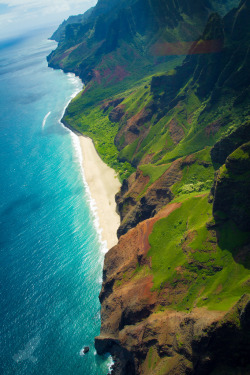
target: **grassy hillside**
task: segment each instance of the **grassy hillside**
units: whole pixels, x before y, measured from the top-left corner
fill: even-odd
[[[89,136],[93,139],[98,152],[105,162],[117,171],[125,186],[118,199],[122,222],[122,234],[142,220],[154,215],[166,199],[151,198],[154,194],[163,195],[162,188],[171,199],[194,199],[194,194],[208,194],[214,183],[214,174],[225,161],[212,158],[213,146],[240,128],[250,118],[249,85],[250,81],[248,45],[250,34],[247,18],[250,13],[249,0],[242,0],[238,8],[232,10],[222,19],[218,13],[210,13],[216,8],[225,13],[226,7],[231,8],[236,2],[225,2],[223,7],[220,1],[190,3],[184,0],[178,4],[170,2],[130,1],[126,3],[114,1],[113,8],[102,0],[81,22],[67,25],[58,47],[49,57],[49,62],[53,66],[75,71],[86,78],[86,87],[69,105],[63,119],[64,123]],[[207,203],[206,211],[212,213],[212,205]],[[220,199],[215,198],[215,208]],[[140,183],[141,175],[146,183]],[[202,36],[193,41],[201,32]],[[196,229],[195,223],[192,230]]]
[[[229,220],[215,226],[212,222],[212,204],[208,202],[208,193],[202,196],[181,197],[175,201],[182,201],[182,206],[168,217],[157,222],[150,237],[151,250],[148,255],[152,260],[152,266],[154,289],[178,290],[177,296],[169,299],[166,307],[181,310],[189,310],[195,307],[206,307],[213,310],[228,310],[245,293],[250,292],[250,258],[249,253],[243,261],[238,261],[245,245],[249,243],[250,232],[241,231],[233,221]]]
[[[123,374],[136,374],[134,367],[143,374],[248,374],[249,361],[245,351],[249,333],[244,327],[249,326],[249,298],[245,295],[250,292],[250,202],[249,198],[250,184],[250,54],[249,50],[250,30],[250,0],[155,1],[145,0],[110,1],[100,0],[97,5],[80,23],[66,24],[58,47],[48,58],[50,66],[74,72],[84,80],[86,87],[69,105],[63,119],[65,124],[92,138],[98,152],[104,161],[117,171],[123,185],[115,198],[122,223],[118,229],[119,243],[106,254],[104,269],[104,280],[101,294],[102,310],[102,332],[96,346],[98,353],[114,352],[124,366]]]

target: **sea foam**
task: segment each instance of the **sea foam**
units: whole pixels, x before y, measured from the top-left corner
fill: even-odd
[[[42,128],[44,128],[47,120],[51,113],[51,111],[47,113],[44,118],[42,124]]]
[[[80,165],[81,174],[83,183],[85,188],[87,198],[87,202],[93,215],[93,223],[95,228],[98,235],[98,239],[100,244],[100,248],[102,255],[106,254],[108,250],[107,241],[102,240],[102,229],[100,225],[99,218],[97,212],[97,208],[96,201],[92,198],[90,190],[86,180],[83,164],[82,154],[79,137],[72,131],[64,125],[61,121],[65,113],[66,109],[73,98],[77,96],[82,89],[82,83],[79,78],[72,73],[68,73],[69,80],[76,86],[76,89],[71,96],[71,99],[68,101],[63,110],[59,121],[58,121],[61,126],[68,131],[71,137],[72,141],[73,149],[74,147],[76,157]],[[103,257],[98,260],[103,263]]]
[[[66,109],[73,98],[77,96],[82,89],[79,84],[80,80],[72,73],[68,73],[69,80],[76,86],[76,90],[74,92],[71,96],[71,98],[66,105],[63,110],[61,117],[59,121],[60,125],[68,131],[70,135],[72,140],[72,144],[75,152],[76,157],[79,163],[82,179],[86,192],[87,202],[93,215],[94,220],[93,221],[94,226],[98,235],[98,240],[100,244],[100,250],[102,255],[99,259],[99,262],[103,263],[104,259],[103,258],[104,254],[106,254],[108,250],[107,241],[102,240],[102,229],[100,225],[97,209],[96,201],[92,198],[90,190],[86,180],[85,173],[83,166],[83,160],[81,148],[80,141],[79,137],[72,131],[64,125],[61,121],[65,113]],[[108,370],[108,374],[109,374],[114,363],[113,359],[111,355],[109,355],[107,364]],[[81,349],[79,355],[84,356],[85,354],[83,349]],[[102,275],[99,280],[99,283],[102,284]],[[97,354],[95,350],[94,355]]]

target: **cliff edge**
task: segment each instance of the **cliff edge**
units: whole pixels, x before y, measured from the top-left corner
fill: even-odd
[[[112,374],[177,375],[188,374],[207,375],[250,374],[249,348],[250,295],[250,203],[249,199],[250,183],[250,76],[249,72],[250,0],[178,1],[153,1],[145,0],[111,1],[99,0],[96,6],[85,17],[69,20],[61,27],[58,47],[48,58],[49,66],[75,72],[84,80],[86,87],[70,104],[64,116],[64,122],[78,131],[92,138],[100,156],[119,174],[122,185],[115,198],[121,221],[117,234],[120,241],[105,256],[101,295],[101,331],[95,342],[98,354],[111,353],[115,359]]]

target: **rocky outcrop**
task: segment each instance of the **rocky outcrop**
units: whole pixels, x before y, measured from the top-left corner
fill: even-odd
[[[148,176],[144,176],[142,171],[138,168],[136,172],[130,176],[128,180],[124,180],[120,192],[116,194],[116,198],[117,208],[120,215],[121,223],[117,233],[118,234],[118,238],[128,232],[132,228],[142,221],[154,216],[157,213],[167,204],[173,200],[174,196],[171,187],[176,183],[181,180],[183,167],[190,166],[196,162],[195,156],[194,158],[192,154],[184,158],[180,159],[173,162],[166,172],[161,175],[154,183],[150,184],[150,179]],[[207,166],[205,162],[199,161],[200,164]]]
[[[119,149],[123,148],[131,144],[136,141],[140,144],[147,135],[148,131],[146,128],[146,124],[151,120],[157,108],[152,102],[151,105],[146,107],[141,110],[136,114],[131,116],[131,117],[123,111],[123,108],[119,109],[117,106],[117,110],[113,112],[115,116],[119,115],[119,121],[122,119],[120,123],[120,129],[115,138],[115,143]],[[122,148],[120,145],[121,139],[123,139]]]
[[[118,106],[116,107],[110,112],[109,116],[109,120],[112,122],[119,122],[124,115],[125,114],[124,107],[122,106]]]
[[[168,290],[160,292],[152,289],[153,285],[153,277],[150,272],[151,262],[148,253],[150,246],[148,238],[156,222],[161,219],[166,217],[181,206],[181,202],[168,205],[152,218],[141,223],[120,238],[119,243],[106,254],[104,266],[102,290],[100,296],[102,306],[101,315],[102,322],[100,335],[95,340],[96,349],[98,354],[111,353],[115,361],[112,374],[117,375],[131,375],[136,374],[151,375],[155,374],[176,375],[192,374],[196,375],[217,373],[228,374],[227,370],[233,371],[239,369],[240,373],[246,375],[249,368],[249,361],[248,354],[250,347],[250,297],[245,294],[229,312],[211,311],[204,308],[195,308],[192,312],[176,311],[168,309],[158,310],[163,304]],[[178,290],[174,287],[175,296]]]
[[[198,309],[188,314],[181,312],[168,311],[164,313],[152,314],[143,322],[133,326],[128,326],[121,332],[117,340],[100,336],[96,340],[96,347],[99,354],[104,353],[108,350],[114,354],[123,351],[123,356],[118,371],[114,369],[113,374],[131,375],[135,374],[152,375],[160,374],[171,375],[182,375],[186,374],[207,375],[214,373],[223,374],[236,374],[238,370],[243,375],[249,374],[249,363],[248,352],[250,348],[249,340],[250,298],[246,295],[226,314],[219,312],[211,312]],[[126,372],[129,366],[131,372]]]
[[[123,98],[117,98],[117,99],[106,101],[102,104],[101,109],[102,109],[104,113],[108,111],[111,107],[115,108],[125,99]]]
[[[150,186],[147,186],[149,179],[148,177],[144,177],[142,172],[138,170],[128,181],[125,190],[123,184],[123,189],[116,196],[116,201],[121,220],[121,224],[117,232],[118,238],[128,232],[132,228],[133,228],[140,222],[154,216],[160,209],[172,200],[174,196],[170,188],[175,183],[180,180],[182,175],[181,171],[182,161],[177,159],[171,166],[161,177]],[[140,195],[144,188],[146,190],[145,194],[140,198]]]
[[[102,307],[101,316],[102,322],[100,335],[96,339],[96,349],[99,354],[111,353],[115,361],[112,374],[117,375],[133,374],[152,375],[204,375],[238,373],[248,375],[250,367],[249,353],[250,347],[250,295],[244,294],[232,308],[224,311],[214,311],[196,307],[189,311],[173,310],[171,303],[186,298],[189,288],[184,269],[180,266],[175,269],[178,275],[173,282],[161,285],[160,289],[154,289],[154,278],[151,258],[148,254],[151,248],[149,238],[154,226],[160,219],[165,218],[182,206],[182,203],[169,203],[150,218],[143,221],[120,237],[118,244],[105,255],[103,285],[100,295]],[[246,143],[230,154],[216,176],[213,191],[215,223],[208,226],[211,250],[215,255],[216,234],[222,233],[221,229],[217,232],[218,226],[221,220],[233,219],[240,230],[249,230],[249,215],[250,209],[248,200],[250,163],[249,165],[250,144]],[[131,207],[128,213],[124,212],[123,220],[137,209],[136,194],[148,183],[148,179],[137,171],[135,175],[123,183],[120,194],[116,199],[121,203],[134,195],[134,203],[130,202]],[[181,241],[183,251],[187,256],[190,269],[200,269],[201,265],[191,245],[196,233],[187,231]],[[195,161],[194,155],[176,161],[172,165],[175,178],[180,178],[182,168],[191,166]],[[234,254],[236,261],[248,267],[249,263],[245,262],[249,253],[248,244]],[[168,169],[164,174],[170,182],[171,173]],[[213,272],[221,272],[224,267],[217,267]],[[192,261],[188,252],[195,255]],[[229,147],[224,148],[228,151],[232,145],[229,141]],[[218,293],[222,286],[218,284]],[[194,285],[194,279],[189,286]],[[217,213],[224,212],[224,216]],[[155,184],[159,183],[160,179]]]
[[[146,265],[150,266],[150,260],[146,257],[150,247],[148,238],[152,230],[155,223],[162,218],[167,216],[181,205],[179,204],[169,204],[166,208],[161,210],[155,217],[144,221],[120,238],[118,245],[112,248],[105,257],[105,261],[103,273],[103,284],[100,296],[100,300],[103,306],[102,313],[102,333],[111,333],[116,334],[120,328],[124,327],[129,322],[134,323],[145,318],[146,311],[150,311],[154,306],[157,298],[156,294],[149,292],[152,285],[152,276],[145,275],[140,281],[130,280],[132,281],[124,284],[124,274],[129,280],[138,266]],[[116,300],[117,304],[110,303],[109,297]]]
[[[102,323],[100,335],[96,339],[96,349],[99,355],[110,351],[116,361],[112,374],[172,375],[249,374],[249,334],[250,308],[249,297],[245,294],[232,309],[222,306],[225,312],[208,310],[212,302],[220,300],[222,293],[235,302],[249,286],[247,270],[249,266],[249,240],[230,247],[225,239],[230,231],[224,231],[227,222],[234,221],[238,232],[249,230],[250,209],[249,194],[249,144],[241,145],[249,141],[249,123],[230,133],[229,123],[236,128],[249,114],[249,21],[249,0],[241,0],[239,8],[232,11],[222,20],[217,14],[210,15],[212,1],[164,0],[99,0],[87,22],[69,25],[65,30],[65,37],[48,59],[51,66],[60,67],[67,71],[75,71],[87,85],[85,92],[72,105],[76,123],[80,124],[79,118],[96,106],[101,109],[108,126],[120,129],[115,137],[115,144],[120,152],[118,161],[131,163],[138,170],[126,180],[116,198],[122,224],[118,230],[119,242],[105,256],[102,290],[100,294]],[[216,176],[212,193],[214,221],[210,208],[197,218],[191,212],[198,207],[173,202],[173,185],[181,181],[187,186],[200,184],[200,164],[209,169],[212,163],[205,152],[197,153],[207,146],[212,147],[223,131],[229,134],[217,142],[210,152],[215,169],[222,165]],[[133,85],[155,69],[154,65],[168,60],[171,54],[185,55],[189,52],[182,65],[164,74],[159,73],[139,89]],[[156,275],[149,237],[155,225],[162,229],[155,233],[159,243],[158,265],[166,259],[162,274],[171,273],[171,278],[160,279],[157,287],[154,279]],[[231,266],[236,270],[232,277],[238,287],[235,295],[223,287],[230,281],[224,277],[230,256],[239,264]],[[148,162],[159,165],[162,175],[144,175],[139,166]],[[165,226],[170,214],[176,215],[171,232]],[[203,195],[201,200],[202,208],[207,207],[207,197]],[[201,159],[193,169],[195,151]],[[243,274],[243,281],[238,282],[238,272]],[[197,219],[198,223],[195,228],[189,229]],[[172,247],[166,248],[164,241],[170,243]],[[188,207],[186,215],[180,209]],[[206,289],[212,290],[208,299]],[[118,82],[121,88],[113,90]],[[180,263],[171,260],[180,257]],[[204,22],[208,22],[202,35]],[[170,166],[164,170],[166,160]],[[192,43],[201,34],[201,39]],[[210,305],[203,302],[209,299]],[[159,237],[167,232],[168,236]]]

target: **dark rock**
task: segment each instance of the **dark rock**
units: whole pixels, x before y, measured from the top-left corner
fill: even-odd
[[[125,113],[124,109],[120,106],[115,107],[110,113],[109,116],[109,120],[112,122],[119,122],[124,115]]]
[[[116,196],[116,201],[121,220],[121,224],[117,231],[118,238],[128,232],[132,228],[142,221],[150,218],[157,214],[161,208],[170,202],[175,197],[171,190],[171,186],[181,178],[181,169],[183,166],[184,161],[179,160],[173,163],[171,166],[157,181],[147,188],[145,195],[139,200],[138,196],[148,183],[149,182],[149,178],[144,177],[139,169],[137,171],[124,185],[121,190]],[[194,161],[190,159],[186,158],[186,165],[191,165]]]
[[[117,232],[118,238],[128,232],[132,228],[133,228],[139,223],[154,216],[161,208],[172,200],[174,196],[170,189],[166,188],[155,189],[155,190],[151,189],[150,192],[147,192],[145,197],[141,198],[141,199],[135,206],[131,205],[130,208],[132,208],[125,217]],[[126,203],[126,200],[123,202]]]
[[[139,135],[140,133],[140,131],[136,125],[132,125],[128,130],[129,131],[136,135]]]
[[[118,106],[124,99],[125,98],[119,98],[117,99],[111,100],[103,103],[101,107],[101,109],[102,109],[104,113],[111,107],[115,107],[114,108]]]
[[[111,373],[113,375],[135,375],[135,368],[133,354],[128,351],[127,349],[123,348],[118,340],[111,338],[104,337],[100,336],[95,338],[95,346],[97,354],[102,355],[108,353],[112,355],[114,362]]]
[[[90,349],[87,345],[85,348],[84,346],[83,353],[85,354],[89,352]]]
[[[113,339],[109,338],[101,337],[96,337],[95,340],[95,346],[98,355],[102,355],[106,353],[111,353],[112,349],[112,347],[116,344],[118,344],[118,340]]]
[[[160,294],[152,292],[150,277],[135,279],[133,284],[124,282],[122,286],[113,290],[112,294],[102,296],[102,327],[100,336],[95,339],[95,346],[98,354],[111,353],[115,363],[110,374],[117,375],[125,375],[144,374],[146,356],[151,348],[163,360],[170,361],[171,367],[163,374],[180,375],[208,375],[212,373],[229,373],[228,369],[235,374],[237,368],[241,374],[247,375],[249,367],[250,323],[250,302],[249,295],[243,295],[237,303],[226,313],[197,308],[187,313],[183,311],[166,310],[160,314],[154,314],[155,310],[151,306],[162,305]],[[103,283],[119,280],[122,274],[133,271],[137,266],[138,255],[147,258],[147,248],[139,249],[145,239],[145,230],[149,230],[150,224],[154,219],[149,219],[147,225],[144,221],[120,239],[119,243],[107,253],[105,259],[106,279]]]

